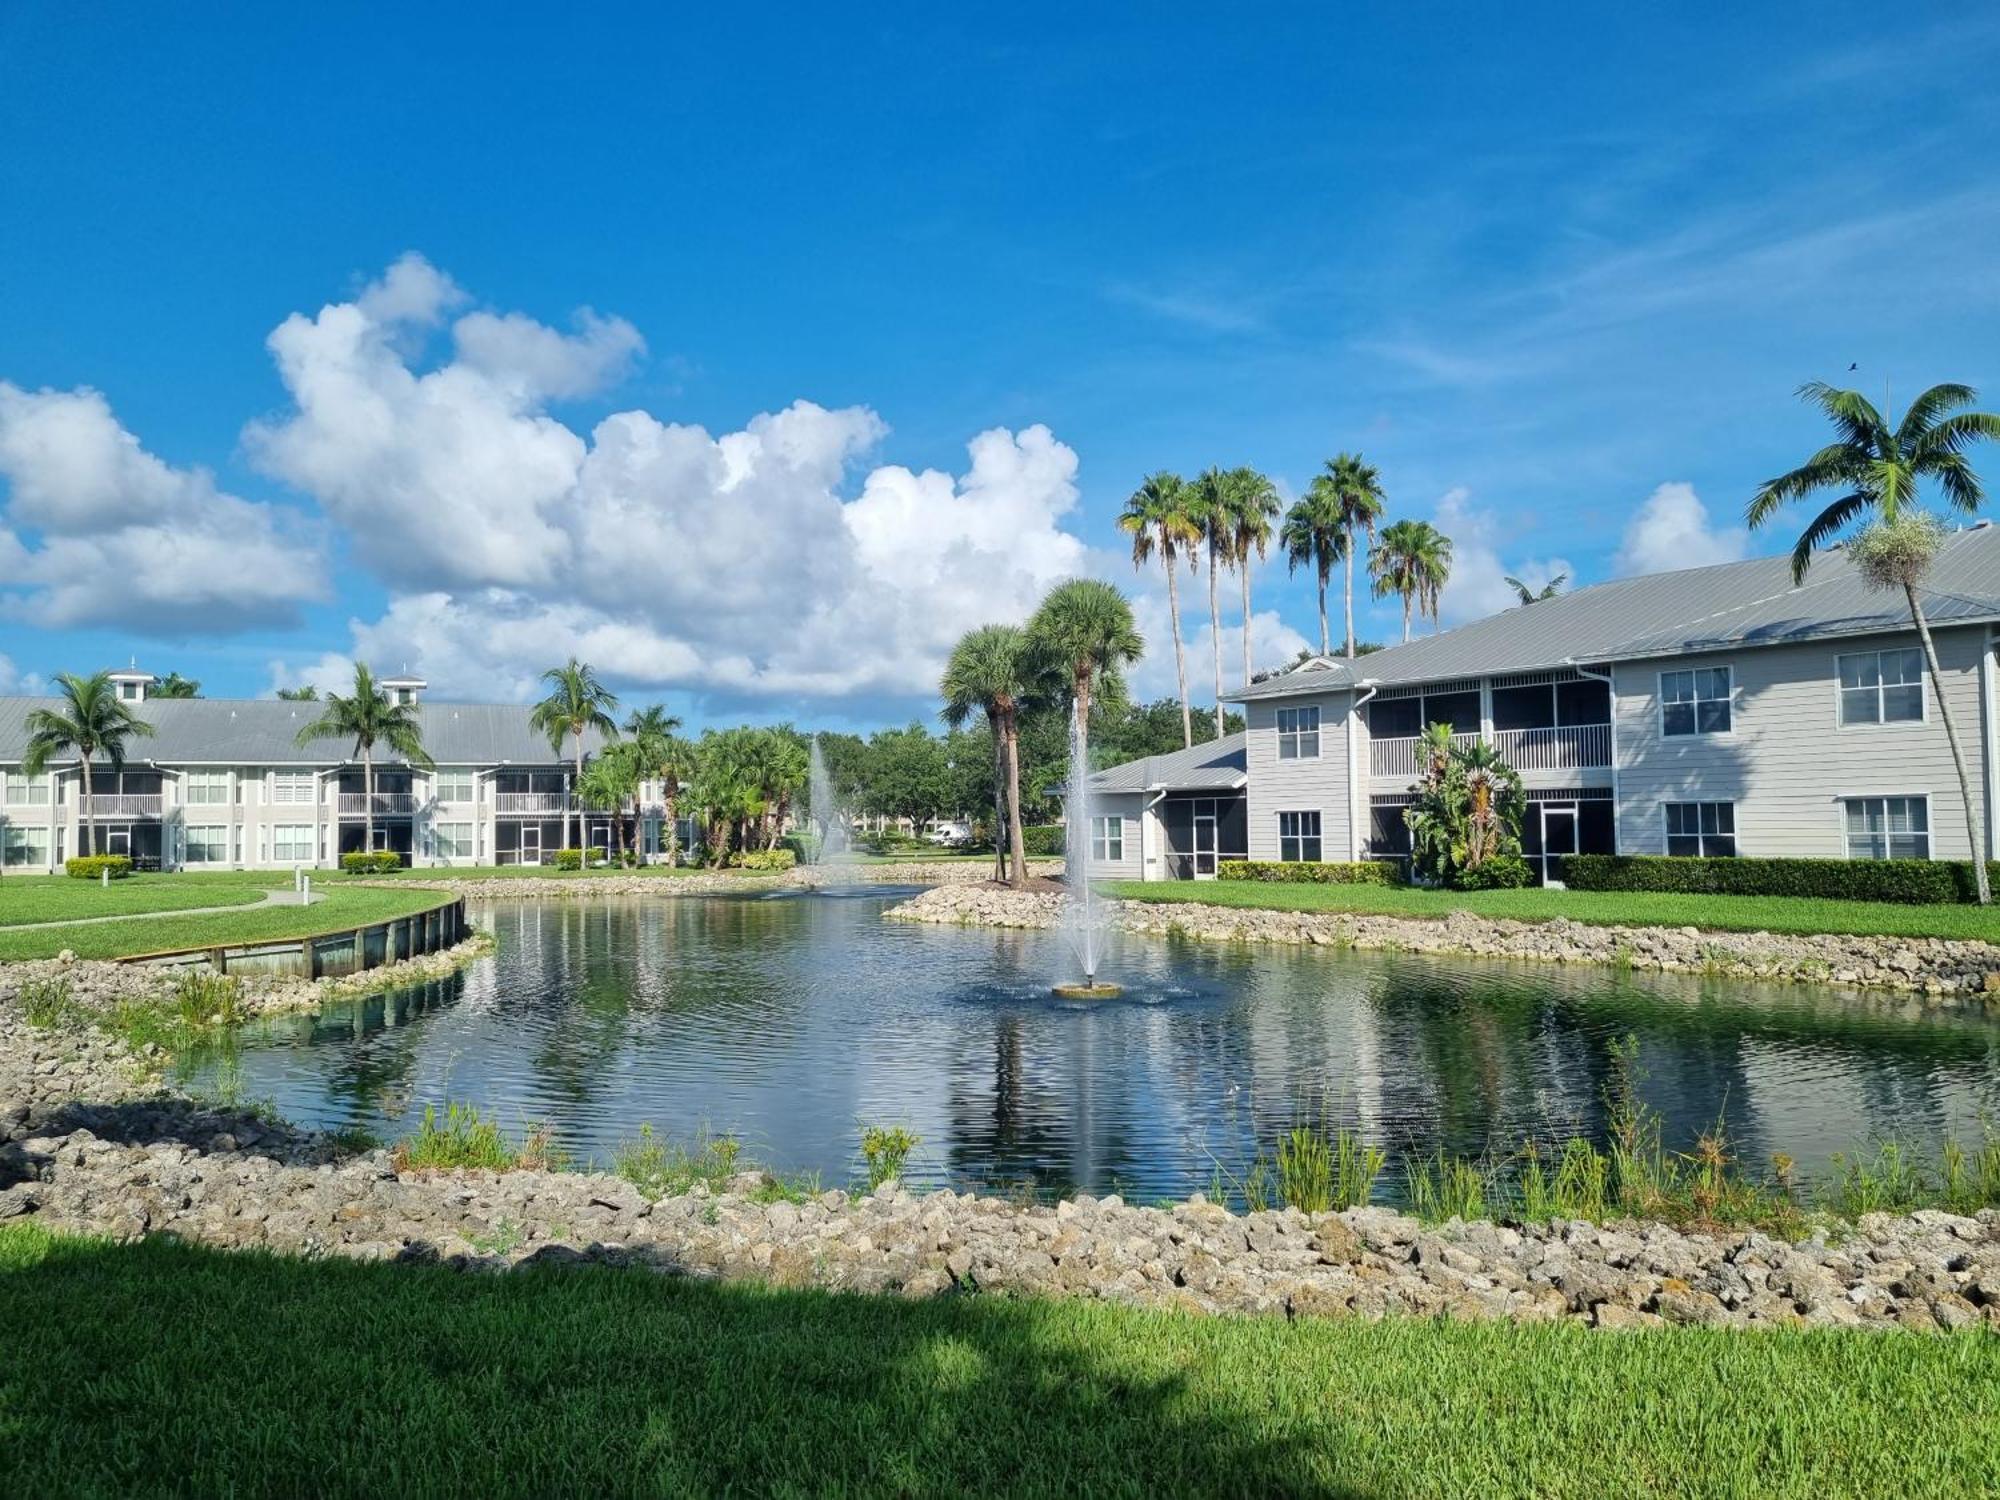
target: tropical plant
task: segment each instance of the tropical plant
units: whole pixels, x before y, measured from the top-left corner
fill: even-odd
[[[1318,495],[1321,505],[1335,514],[1344,539],[1345,580],[1344,584],[1346,656],[1351,659],[1357,654],[1353,604],[1353,560],[1358,547],[1357,533],[1365,531],[1372,544],[1386,502],[1377,470],[1358,455],[1343,452],[1324,463],[1323,470],[1308,486],[1308,496]]]
[[[1566,572],[1554,576],[1539,591],[1513,575],[1504,575],[1504,581],[1516,591],[1522,606],[1543,601],[1557,597],[1570,576]]]
[[[2000,439],[2000,415],[1968,410],[1978,397],[1972,387],[1952,383],[1936,384],[1917,396],[1895,426],[1858,392],[1815,381],[1799,387],[1798,396],[1815,406],[1833,423],[1837,437],[1801,465],[1763,485],[1748,505],[1747,518],[1753,530],[1769,523],[1788,505],[1830,492],[1835,495],[1799,536],[1790,558],[1795,583],[1805,580],[1816,549],[1864,518],[1879,535],[1861,538],[1854,559],[1870,587],[1901,590],[1918,633],[1958,779],[1980,904],[1991,903],[1991,889],[1980,851],[1980,833],[1966,763],[1919,590],[1942,542],[1942,530],[1913,523],[1920,483],[1933,481],[1948,507],[1966,515],[1978,511],[1984,490],[1964,451],[1979,440]]]
[[[1240,467],[1229,471],[1227,488],[1232,524],[1231,553],[1239,574],[1242,598],[1242,648],[1244,685],[1251,683],[1253,674],[1252,657],[1251,553],[1260,561],[1265,557],[1273,534],[1273,522],[1282,508],[1276,490],[1269,478],[1251,467]]]
[[[351,694],[327,694],[321,715],[300,729],[295,742],[302,747],[320,739],[351,739],[363,765],[365,849],[374,851],[374,754],[377,744],[384,745],[413,766],[427,768],[434,764],[423,748],[418,711],[415,706],[398,702],[381,690],[366,663],[356,662]]]
[[[565,737],[572,741],[576,782],[581,783],[585,753],[584,736],[593,728],[608,740],[619,732],[611,715],[618,705],[616,697],[599,681],[592,667],[572,657],[563,666],[545,671],[541,678],[552,690],[530,713],[530,726],[547,735],[552,751],[560,755]],[[564,843],[568,847],[572,807],[564,806]]]
[[[1416,743],[1419,771],[1404,818],[1412,836],[1412,863],[1414,874],[1442,885],[1472,887],[1521,883],[1526,873],[1520,861],[1520,830],[1527,803],[1519,774],[1484,740],[1459,745],[1448,724],[1431,724]]]
[[[624,726],[627,742],[634,747],[635,761],[641,783],[651,780],[665,783],[665,770],[681,721],[657,704],[629,713]],[[663,836],[670,862],[674,840],[673,811],[670,805],[666,812],[667,825]]]
[[[1193,562],[1204,533],[1193,512],[1188,485],[1178,476],[1163,470],[1148,477],[1127,501],[1117,524],[1132,537],[1132,555],[1135,567],[1143,567],[1157,550],[1166,575],[1172,637],[1183,728],[1183,748],[1193,745],[1192,718],[1178,598],[1176,561],[1184,556]]]
[[[579,797],[585,807],[607,810],[611,815],[614,853],[622,863],[625,850],[624,814],[627,801],[636,801],[643,774],[640,748],[628,740],[609,746],[591,759],[577,783]]]
[[[148,691],[149,698],[180,700],[193,699],[200,696],[200,681],[183,677],[178,671],[172,671],[164,678],[155,683]]]
[[[1384,529],[1377,544],[1370,551],[1368,564],[1376,598],[1398,595],[1402,602],[1402,641],[1409,642],[1413,607],[1437,622],[1441,592],[1450,575],[1453,543],[1430,523],[1416,520],[1397,521]]]
[[[1026,631],[1011,625],[987,625],[969,632],[959,640],[949,657],[940,684],[944,720],[955,729],[961,727],[975,711],[984,712],[993,736],[996,760],[996,804],[1004,792],[1010,884],[1018,888],[1026,882],[1023,822],[1020,806],[1019,713],[1038,690],[1036,664]],[[996,828],[1001,820],[1001,808],[995,805]]]
[[[1328,488],[1316,485],[1290,508],[1283,521],[1279,541],[1286,551],[1290,573],[1309,565],[1316,576],[1321,655],[1331,654],[1325,591],[1334,565],[1347,554],[1347,536],[1335,498]]]
[[[1036,655],[1060,676],[1070,708],[1072,722],[1087,732],[1093,693],[1102,690],[1122,691],[1122,670],[1139,659],[1145,648],[1135,626],[1129,601],[1113,586],[1096,579],[1075,578],[1056,585],[1045,597],[1026,629]]]
[[[1189,488],[1189,512],[1202,533],[1202,546],[1207,555],[1208,592],[1211,621],[1211,641],[1214,679],[1216,735],[1220,737],[1224,718],[1221,631],[1218,585],[1219,567],[1233,561],[1234,523],[1230,497],[1231,485],[1225,472],[1212,466],[1201,473]]]
[[[137,716],[119,696],[106,671],[87,677],[62,672],[55,677],[59,707],[30,709],[22,722],[28,738],[21,768],[29,777],[41,775],[58,755],[75,753],[80,765],[84,855],[96,852],[92,781],[94,762],[101,760],[114,772],[122,770],[127,739],[153,736],[153,726]]]
[[[281,700],[290,701],[317,701],[318,695],[317,688],[309,684],[297,687],[276,689],[276,697]]]

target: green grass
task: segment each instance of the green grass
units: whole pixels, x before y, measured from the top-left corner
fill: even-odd
[[[363,1495],[966,1495],[1727,1496],[1965,1496],[2000,1487],[2000,1338],[1685,1329],[1613,1336],[1570,1327],[1211,1319],[1092,1303],[954,1297],[926,1302],[779,1291],[599,1268],[492,1275],[223,1253],[157,1240],[123,1247],[10,1225],[0,1240],[0,1493],[12,1495]]]
[[[1440,919],[1453,910],[1533,922],[1564,918],[1594,925],[1695,927],[1711,930],[1955,938],[2000,942],[2000,909],[1968,905],[1924,906],[1802,898],[1566,891],[1537,888],[1480,892],[1444,892],[1398,887],[1316,885],[1250,881],[1114,882],[1103,888],[1120,899],[1160,903],[1199,903],[1232,908],[1306,912],[1336,912]]]
[[[198,874],[137,874],[104,885],[63,875],[8,876],[0,880],[0,929],[21,924],[97,917],[170,912],[189,908],[253,903],[261,899],[265,890],[291,884],[288,872],[255,872],[256,879],[244,879],[245,872],[214,876]]]
[[[330,884],[319,889],[324,898],[308,908],[288,907],[188,916],[165,914],[146,920],[112,921],[45,929],[0,929],[0,961],[51,957],[67,948],[83,958],[110,958],[210,945],[284,939],[340,930],[417,912],[452,899],[445,893],[423,889],[397,890]]]
[[[621,877],[656,877],[667,879],[699,874],[720,873],[749,875],[757,872],[734,869],[718,872],[703,867],[651,865],[626,869],[613,866],[597,867],[586,870],[558,870],[550,865],[534,866],[514,864],[503,866],[429,866],[409,867],[390,872],[353,875],[334,870],[312,871],[315,884],[409,880],[455,880],[560,879],[573,881]]]
[[[552,1131],[544,1125],[525,1132],[519,1144],[507,1139],[498,1124],[473,1106],[449,1101],[442,1116],[434,1105],[426,1106],[417,1130],[394,1147],[399,1170],[456,1170],[469,1168],[502,1171],[518,1169],[558,1170],[566,1164],[554,1149]]]

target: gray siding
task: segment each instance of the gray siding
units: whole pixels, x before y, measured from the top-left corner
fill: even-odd
[[[1092,798],[1091,817],[1123,817],[1123,859],[1118,861],[1090,860],[1090,873],[1094,878],[1113,879],[1147,879],[1141,860],[1141,823],[1146,796],[1140,793],[1099,794]],[[1158,860],[1159,830],[1148,828],[1146,832],[1146,849]]]
[[[1615,667],[1618,746],[1618,834],[1621,853],[1663,854],[1665,801],[1734,801],[1738,851],[1745,856],[1839,858],[1845,855],[1841,800],[1850,796],[1923,794],[1929,797],[1933,857],[1966,858],[1969,852],[1963,805],[1935,694],[1925,685],[1925,722],[1839,727],[1835,657],[1849,651],[1918,646],[1914,632],[1623,663]],[[1980,677],[1986,629],[1934,630],[1945,685],[1973,785],[1974,809],[1983,820],[1986,727]],[[1734,669],[1733,727],[1730,734],[1665,739],[1660,732],[1659,675],[1664,671],[1723,664]]]
[[[1290,698],[1278,702],[1254,700],[1245,704],[1247,730],[1246,753],[1249,857],[1255,860],[1279,859],[1278,813],[1296,811],[1320,812],[1324,857],[1333,862],[1351,858],[1348,708],[1351,694],[1338,692]],[[1317,705],[1321,711],[1321,756],[1316,760],[1278,760],[1276,718],[1278,709]],[[1355,722],[1354,750],[1365,775],[1368,753],[1364,723]]]

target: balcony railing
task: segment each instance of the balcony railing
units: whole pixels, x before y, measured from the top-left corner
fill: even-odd
[[[502,815],[534,815],[566,812],[575,806],[574,800],[560,792],[497,792],[495,796],[495,811]]]
[[[1502,758],[1517,771],[1554,771],[1611,766],[1611,727],[1608,723],[1495,731],[1490,740]],[[1416,737],[1372,740],[1370,769],[1372,778],[1414,780],[1418,773]],[[1475,734],[1453,735],[1454,746],[1470,746],[1481,737]]]
[[[412,793],[377,793],[373,795],[372,808],[374,816],[410,816],[416,811],[417,799]],[[366,816],[370,810],[370,801],[367,793],[340,792],[338,796],[338,813],[342,816]]]
[[[163,802],[161,794],[100,794],[92,795],[89,804],[91,815],[98,819],[129,817],[157,817],[161,815]],[[76,802],[79,818],[83,814],[80,796]]]

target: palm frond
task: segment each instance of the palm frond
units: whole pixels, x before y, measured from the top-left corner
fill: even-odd
[[[1958,408],[1971,405],[1978,397],[1973,387],[1958,383],[1940,383],[1931,387],[1915,398],[1907,409],[1895,435],[1898,447],[1907,449],[1919,442],[1944,417]]]
[[[1879,451],[1892,441],[1882,416],[1859,391],[1839,389],[1819,380],[1799,386],[1797,394],[1803,399],[1819,407],[1844,435],[1848,442],[1872,451]]]
[[[1794,583],[1803,582],[1816,549],[1835,536],[1873,504],[1873,497],[1860,491],[1839,498],[1824,509],[1800,536],[1791,556]]]

